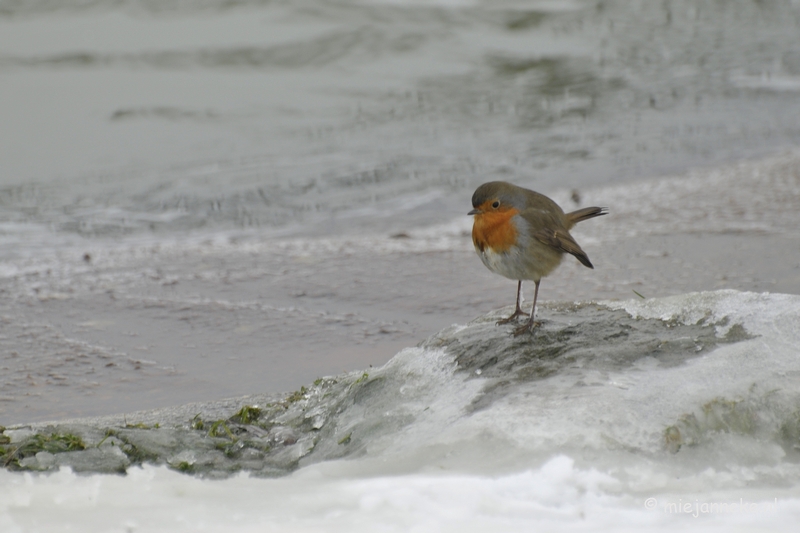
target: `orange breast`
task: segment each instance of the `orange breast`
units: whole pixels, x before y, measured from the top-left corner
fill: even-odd
[[[503,252],[507,250],[516,243],[518,233],[514,225],[511,221],[511,218],[520,212],[514,208],[496,212],[489,212],[475,215],[472,233],[473,241],[476,247],[482,251],[487,247],[491,248],[495,252]]]

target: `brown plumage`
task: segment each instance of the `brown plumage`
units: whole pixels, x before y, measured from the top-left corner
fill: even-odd
[[[573,254],[585,267],[594,268],[587,255],[570,234],[569,230],[578,222],[607,214],[607,208],[595,207],[583,208],[567,214],[554,202],[542,194],[505,182],[489,182],[478,187],[472,198],[474,220],[472,236],[475,249],[482,261],[491,271],[518,281],[517,300],[515,313],[497,324],[510,322],[523,314],[520,307],[522,280],[533,280],[535,284],[534,302],[528,322],[515,331],[515,336],[533,329],[534,325],[535,307],[541,278],[547,276],[560,264],[564,253]]]

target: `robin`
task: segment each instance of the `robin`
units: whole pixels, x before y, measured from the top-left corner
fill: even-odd
[[[524,314],[520,307],[522,280],[533,280],[535,284],[534,300],[529,320],[513,332],[515,336],[531,331],[535,327],[534,316],[541,278],[550,274],[561,262],[565,252],[574,255],[585,267],[594,268],[587,255],[570,235],[569,230],[578,222],[606,214],[608,210],[604,207],[587,207],[567,214],[551,199],[539,193],[505,182],[498,181],[485,183],[477,188],[472,198],[473,209],[467,214],[474,215],[472,235],[475,249],[485,266],[491,271],[518,282],[516,309],[512,315],[497,324],[505,324]]]

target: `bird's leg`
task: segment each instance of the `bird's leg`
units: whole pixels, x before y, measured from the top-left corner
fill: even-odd
[[[496,324],[501,325],[508,323],[515,320],[518,317],[524,314],[520,307],[521,299],[521,294],[522,280],[519,280],[518,285],[517,295],[516,302],[516,308],[513,314],[508,317],[504,319],[499,320]]]
[[[534,320],[540,280],[536,280],[535,283],[535,291],[532,309],[531,311],[529,320],[523,325],[518,328],[514,331],[514,336],[518,336],[526,332],[530,332],[540,324],[534,321]]]

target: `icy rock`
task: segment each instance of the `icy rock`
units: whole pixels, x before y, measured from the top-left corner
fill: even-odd
[[[60,453],[55,455],[55,461],[58,466],[67,466],[76,472],[107,473],[124,473],[131,462],[126,454],[118,447],[111,446],[99,448],[88,448],[84,450]]]
[[[19,462],[20,467],[31,470],[44,470],[48,467],[44,467],[38,460],[37,456],[32,456],[21,459]]]
[[[167,459],[167,463],[174,467],[179,468],[185,468],[193,466],[197,461],[196,452],[193,450],[183,450],[171,458]]]
[[[541,325],[530,335],[511,336],[512,326],[496,326],[497,319],[511,312],[509,308],[481,317],[467,325],[448,327],[415,347],[403,350],[382,367],[323,379],[281,399],[244,405],[239,401],[224,400],[228,418],[220,419],[220,406],[181,408],[146,413],[151,426],[108,425],[78,422],[34,429],[38,431],[75,434],[84,440],[87,449],[41,456],[19,455],[19,469],[43,470],[65,465],[82,472],[120,472],[137,463],[165,464],[179,471],[212,478],[223,477],[245,470],[259,476],[279,476],[311,463],[372,453],[391,447],[399,435],[430,417],[433,435],[444,423],[492,408],[530,383],[544,382],[560,375],[576,387],[626,387],[624,380],[612,381],[610,376],[643,369],[672,369],[707,356],[717,345],[735,343],[751,338],[742,326],[706,311],[695,313],[697,320],[688,322],[664,313],[646,318],[612,305],[586,304],[543,304],[540,310]],[[705,429],[688,418],[670,421],[676,428],[671,451],[678,452],[683,444],[701,442]],[[19,442],[35,435],[31,428],[12,428],[4,433]],[[628,446],[624,436],[617,445]],[[736,335],[719,334],[736,330]]]
[[[272,445],[278,445],[282,446],[295,444],[298,438],[296,432],[291,428],[283,426],[275,426],[270,431],[268,435]]]
[[[34,456],[37,461],[39,466],[43,469],[50,468],[56,464],[56,456],[49,452],[43,451],[39,452]]]
[[[27,427],[18,429],[10,428],[6,429],[4,433],[10,440],[10,444],[15,444],[19,443],[32,436],[36,434],[36,430]]]

